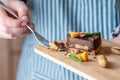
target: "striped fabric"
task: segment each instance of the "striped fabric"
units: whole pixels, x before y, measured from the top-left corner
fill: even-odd
[[[34,22],[35,23],[37,32],[38,32],[50,41],[58,40],[62,40],[66,38],[66,34],[70,32],[71,31],[93,32],[99,31],[102,33],[102,37],[109,40],[111,39],[111,33],[115,27],[119,25],[120,19],[120,5],[119,7],[120,0],[29,0],[32,12],[32,22]],[[34,52],[34,47],[39,44],[37,43],[32,35],[31,35],[27,37],[25,43],[21,57],[18,73],[17,80],[85,80],[88,78],[83,78],[83,77],[76,74],[49,60],[35,53]]]

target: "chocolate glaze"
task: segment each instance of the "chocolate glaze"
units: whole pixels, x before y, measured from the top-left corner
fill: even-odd
[[[88,47],[88,51],[92,51],[97,49],[101,44],[101,35],[100,34],[91,36],[89,37],[81,37],[73,38],[69,35],[71,34],[67,34],[67,42],[66,43],[68,47],[75,47],[75,43],[76,44],[83,46],[87,46]]]
[[[66,48],[65,49],[65,44],[61,42],[59,42],[59,43],[55,41],[56,42],[54,42],[56,46],[57,46],[60,51],[64,51]]]

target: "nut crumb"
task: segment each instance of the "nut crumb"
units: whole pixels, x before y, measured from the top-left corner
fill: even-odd
[[[115,54],[120,55],[120,47],[114,46],[116,47],[111,47],[111,50],[113,54]]]

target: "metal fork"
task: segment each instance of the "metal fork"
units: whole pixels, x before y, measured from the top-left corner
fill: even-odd
[[[38,33],[28,25],[26,25],[26,26],[32,33],[37,41],[42,45],[48,48],[49,48],[49,41],[47,40]],[[5,3],[0,0],[0,6],[12,15],[17,19],[19,19],[19,18],[13,10],[6,5],[5,4]]]

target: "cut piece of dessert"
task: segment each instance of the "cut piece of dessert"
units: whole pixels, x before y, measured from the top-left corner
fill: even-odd
[[[66,50],[65,45],[63,42],[59,42],[53,41],[55,42],[51,42],[49,43],[50,49],[51,49],[59,51],[65,51]]]
[[[100,32],[89,33],[83,32],[76,32],[78,33],[73,32],[69,34],[67,34],[67,40],[66,44],[68,48],[68,52],[70,53],[74,53],[74,51],[76,55],[77,53],[86,51],[90,53],[91,54],[95,55],[100,51],[101,45],[102,39],[101,41],[101,36]],[[81,35],[78,35],[79,33]],[[75,35],[76,33],[77,35]]]

